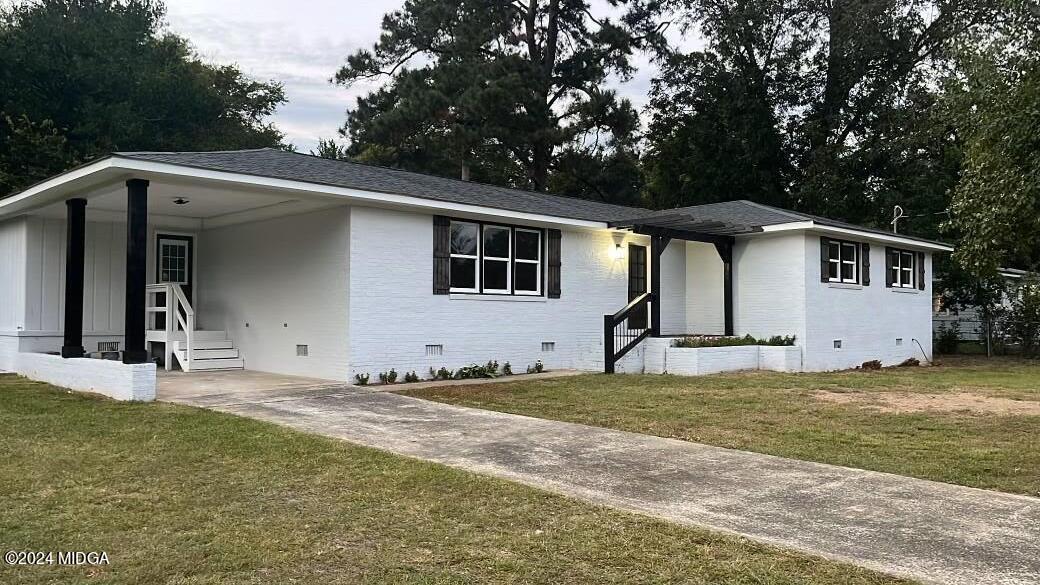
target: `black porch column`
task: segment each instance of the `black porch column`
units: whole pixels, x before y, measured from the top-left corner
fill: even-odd
[[[67,213],[67,243],[66,254],[64,340],[60,355],[65,358],[82,358],[85,352],[82,341],[85,244],[85,215],[86,199],[66,199]]]
[[[145,313],[146,291],[147,225],[147,193],[149,181],[140,179],[131,179],[126,182],[128,194],[127,203],[127,242],[124,344],[123,362],[129,364],[146,362],[148,357],[145,347],[145,335],[146,317]]]
[[[732,240],[728,240],[723,242],[716,242],[715,246],[724,265],[724,309],[725,335],[730,336],[734,335],[733,302],[732,256],[733,244]]]
[[[650,249],[651,273],[651,283],[650,289],[652,293],[650,311],[650,325],[651,335],[655,337],[660,336],[661,312],[660,306],[661,276],[661,265],[660,258],[671,239],[670,237],[652,236]]]

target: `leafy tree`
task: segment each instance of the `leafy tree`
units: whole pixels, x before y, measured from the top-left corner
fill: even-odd
[[[334,160],[349,160],[346,146],[338,143],[333,139],[327,139],[319,138],[317,149],[310,151],[311,155]]]
[[[389,80],[384,88],[360,99],[356,108],[350,112],[343,133],[351,139],[350,155],[416,170],[464,177],[469,173],[480,180],[544,190],[553,182],[571,192],[589,197],[633,199],[639,175],[613,176],[625,168],[631,174],[636,114],[628,102],[601,88],[611,75],[626,80],[632,73],[631,55],[638,50],[663,48],[662,24],[657,20],[662,0],[611,0],[620,16],[596,18],[587,0],[408,0],[402,9],[384,16],[382,39],[371,49],[352,54],[335,76],[335,82],[348,86],[360,79],[383,77]],[[605,184],[626,186],[623,193],[604,189]],[[610,161],[610,169],[601,172],[597,163]]]
[[[937,100],[933,89],[946,62],[950,43],[995,17],[994,0],[835,0],[828,2],[777,0],[679,0],[688,26],[697,28],[708,40],[705,49],[675,61],[654,84],[648,170],[656,198],[688,204],[742,196],[844,219],[887,226],[891,205],[897,202],[921,218],[912,223],[915,233],[935,233],[948,199],[946,191],[956,180],[959,162],[958,144],[945,121],[929,114]]]
[[[282,136],[266,119],[285,98],[280,84],[251,81],[235,67],[204,64],[182,38],[163,31],[164,4],[156,0],[28,0],[0,8],[0,193],[9,193],[73,165],[114,150],[205,150],[279,146]]]
[[[1040,9],[1034,1],[1010,0],[1007,6],[1007,19],[965,45],[961,54],[963,75],[950,79],[950,100],[957,115],[957,125],[965,144],[965,160],[962,179],[957,186],[953,202],[953,226],[964,235],[955,256],[969,269],[981,273],[993,273],[998,266],[1036,267],[1040,260]]]

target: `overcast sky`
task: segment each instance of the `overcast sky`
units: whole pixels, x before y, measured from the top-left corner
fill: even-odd
[[[314,148],[319,137],[338,137],[337,132],[344,122],[346,109],[353,106],[357,96],[368,92],[372,86],[355,85],[348,90],[327,82],[349,54],[359,48],[370,46],[378,39],[382,15],[401,6],[404,0],[167,0],[169,26],[174,32],[189,38],[204,59],[221,63],[237,63],[244,72],[258,79],[279,81],[284,84],[288,101],[276,114],[274,121],[298,150],[306,152]],[[640,109],[645,103],[653,68],[643,60],[635,79],[618,87],[620,93],[630,98]]]

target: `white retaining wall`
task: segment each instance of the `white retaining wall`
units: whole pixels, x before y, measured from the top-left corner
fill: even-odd
[[[120,400],[151,401],[155,399],[156,383],[156,367],[154,363],[136,364],[124,364],[119,361],[83,358],[75,359],[66,359],[57,355],[37,353],[22,352],[15,354],[11,370],[31,379],[74,390],[97,393]]]
[[[790,372],[802,371],[802,349],[797,346],[745,346],[686,348],[670,347],[676,338],[650,338],[645,343],[645,373],[684,375],[700,375],[723,372],[747,370],[764,370]]]

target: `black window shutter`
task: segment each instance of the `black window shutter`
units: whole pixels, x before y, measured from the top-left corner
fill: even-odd
[[[550,298],[561,298],[561,231],[556,229],[546,229],[547,241],[547,296]]]
[[[921,252],[916,253],[917,275],[917,284],[919,290],[925,290],[925,254]]]
[[[821,247],[821,282],[829,282],[829,240],[825,237],[820,237]]]
[[[450,293],[450,218],[442,216],[434,216],[433,221],[433,295],[445,295]]]
[[[861,280],[862,285],[866,286],[870,286],[870,245],[867,243],[861,243],[861,271],[862,275]]]
[[[886,247],[885,252],[886,264],[886,268],[885,272],[886,274],[886,287],[893,287],[892,273],[893,267],[893,249],[889,247]]]

